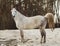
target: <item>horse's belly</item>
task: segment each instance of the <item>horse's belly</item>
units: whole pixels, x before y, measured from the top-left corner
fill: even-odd
[[[33,22],[34,23],[28,23],[24,25],[23,26],[24,29],[30,29],[37,28],[40,24],[41,23],[37,23]]]
[[[18,28],[27,29],[32,29],[37,27],[34,25],[21,25],[19,26],[18,24],[17,28],[20,29]]]
[[[33,19],[27,22],[28,23],[23,24],[24,29],[31,29],[36,28],[40,26],[41,22],[40,21],[42,20],[37,20]]]
[[[34,25],[27,25],[23,28],[28,29],[32,29],[38,27]]]

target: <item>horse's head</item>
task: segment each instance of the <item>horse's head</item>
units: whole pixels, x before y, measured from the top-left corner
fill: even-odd
[[[17,11],[15,8],[12,8],[11,11],[13,17],[16,15]]]
[[[47,18],[48,22],[49,28],[51,28],[52,32],[53,30],[55,25],[54,22],[54,15],[52,13],[48,13],[44,16]]]

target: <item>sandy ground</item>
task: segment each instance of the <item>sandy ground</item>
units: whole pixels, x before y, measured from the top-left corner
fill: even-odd
[[[46,39],[46,43],[44,43],[42,44],[40,43],[40,39],[41,39],[40,32],[39,29],[23,30],[24,31],[24,38],[25,38],[25,40],[27,40],[27,42],[24,43],[21,43],[21,41],[20,41],[20,36],[19,36],[20,34],[19,34],[19,30],[0,30],[0,40],[4,38],[4,39],[17,39],[18,42],[18,46],[60,46],[60,28],[55,28],[53,32],[50,29],[45,29],[46,30],[46,34],[47,34],[47,39]],[[27,39],[28,39],[28,40]]]

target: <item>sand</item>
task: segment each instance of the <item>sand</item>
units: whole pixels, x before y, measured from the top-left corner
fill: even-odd
[[[0,40],[3,39],[17,39],[18,43],[17,41],[18,46],[60,46],[60,28],[55,28],[53,32],[49,29],[45,29],[47,37],[46,39],[46,43],[41,44],[40,41],[41,38],[39,29],[33,29],[27,30],[23,30],[24,34],[25,41],[26,40],[28,40],[24,43],[22,43],[20,37],[21,39],[20,35],[19,30],[0,30]]]

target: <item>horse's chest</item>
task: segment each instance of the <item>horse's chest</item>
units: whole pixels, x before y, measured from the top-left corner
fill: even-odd
[[[23,26],[23,22],[19,21],[16,21],[16,27],[18,28],[22,28]]]

